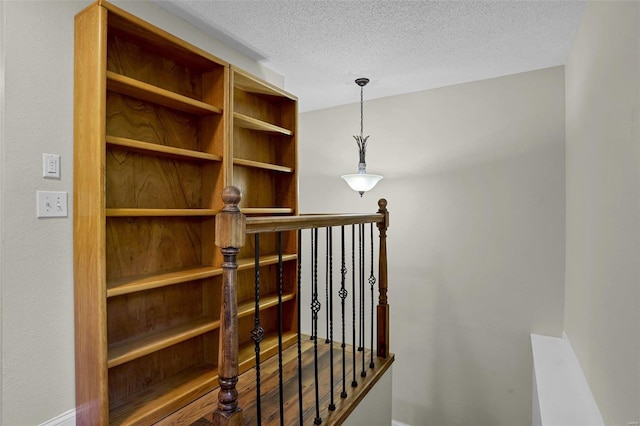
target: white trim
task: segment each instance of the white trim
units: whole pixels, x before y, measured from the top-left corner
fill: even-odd
[[[568,337],[564,333],[562,338],[543,336],[531,334],[534,369],[534,381],[535,385],[532,405],[533,411],[532,416],[541,426],[562,425],[581,425],[604,426],[604,422]],[[535,417],[539,412],[539,418]]]
[[[392,426],[411,426],[409,425],[396,420],[392,420]]]
[[[76,426],[76,409],[72,409],[68,411],[39,425],[40,426]]]

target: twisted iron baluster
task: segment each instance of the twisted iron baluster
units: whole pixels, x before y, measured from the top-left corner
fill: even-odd
[[[342,382],[343,386],[341,394],[341,398],[347,398],[346,385],[346,369],[345,338],[345,300],[348,295],[348,293],[345,287],[345,282],[347,271],[345,260],[345,229],[343,224],[341,227],[341,287],[339,293],[341,300],[341,310],[342,332],[342,342],[341,346],[342,350]]]
[[[329,301],[329,307],[328,312],[330,312],[329,323],[329,340],[330,348],[329,346],[330,360],[330,399],[329,410],[333,412],[336,408],[334,398],[334,365],[333,342],[333,266],[332,262],[333,246],[332,238],[333,232],[332,228],[327,227],[327,233],[328,239],[327,244],[329,248],[328,252],[329,256],[328,265],[329,263],[329,292],[330,296]]]
[[[313,280],[312,284],[313,292],[311,308],[313,313],[313,320],[314,348],[314,362],[315,384],[316,416],[314,420],[314,424],[318,425],[322,423],[322,420],[320,416],[319,384],[318,373],[317,328],[317,319],[318,313],[321,309],[321,305],[318,299],[317,285],[318,237],[318,228],[314,228],[312,233],[314,242],[314,247],[312,252],[313,260]]]
[[[298,229],[298,263],[297,286],[297,340],[298,362],[298,398],[299,420],[300,426],[303,426],[303,411],[302,388],[302,361],[301,338],[301,281],[302,259],[302,231]]]
[[[316,259],[317,254],[314,250],[314,245],[315,241],[313,228],[310,233],[311,237],[311,251],[312,263]],[[313,310],[311,310],[311,331],[310,340],[315,340],[314,329],[314,325],[315,323]],[[313,298],[315,284],[314,277],[314,272],[313,268],[310,268],[311,280],[311,293]]]
[[[282,339],[283,329],[283,309],[282,305],[283,283],[283,241],[282,232],[278,232],[278,361],[279,383],[279,399],[280,421],[280,425],[284,426],[284,403],[283,380],[283,357],[282,353],[283,349]]]
[[[356,347],[356,305],[355,294],[356,296],[355,286],[355,223],[352,227],[352,270],[352,349]],[[352,366],[353,373],[353,377],[351,385],[353,387],[357,387],[358,383],[356,379],[356,368],[357,370],[356,352],[357,351],[353,350],[353,368]]]
[[[366,336],[365,335],[365,314],[364,310],[365,300],[365,289],[364,285],[365,277],[365,234],[364,230],[365,230],[364,224],[360,224],[359,228],[360,266],[360,333],[362,337],[360,351],[362,351],[362,369],[360,375],[362,377],[366,377],[365,360],[365,351],[364,349]]]
[[[259,254],[260,238],[259,234],[255,234],[255,249],[254,262],[255,276],[254,280],[255,286],[255,302],[254,327],[251,332],[251,336],[255,346],[256,370],[256,392],[257,424],[261,425],[261,374],[260,351],[260,343],[264,337],[264,330],[261,325],[259,304],[260,300],[260,275]]]
[[[369,366],[372,370],[374,367],[373,355],[374,323],[374,288],[376,281],[374,274],[374,254],[373,231],[373,222],[370,225],[371,249],[371,265],[370,276],[368,280],[370,286],[371,296],[371,342],[370,361]]]

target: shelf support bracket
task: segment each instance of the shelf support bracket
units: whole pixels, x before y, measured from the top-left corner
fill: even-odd
[[[215,237],[215,243],[220,249],[223,256],[222,295],[221,311],[220,316],[221,320],[219,336],[218,372],[220,388],[218,395],[218,407],[214,410],[213,424],[219,426],[242,426],[242,410],[238,405],[238,393],[236,387],[238,379],[238,344],[237,293],[237,256],[240,250],[244,245],[246,233],[246,218],[240,211],[238,205],[241,199],[241,194],[238,188],[230,186],[223,189],[222,196],[224,206],[221,212],[216,216]]]

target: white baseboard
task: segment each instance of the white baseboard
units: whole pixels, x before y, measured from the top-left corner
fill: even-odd
[[[396,420],[392,420],[392,426],[411,426],[409,425]]]
[[[72,409],[53,418],[43,423],[38,426],[76,426],[76,413],[75,409]]]

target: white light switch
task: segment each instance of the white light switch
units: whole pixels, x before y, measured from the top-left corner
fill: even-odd
[[[60,179],[60,156],[56,154],[43,153],[43,177],[47,178]]]
[[[63,191],[62,192],[46,191],[37,191],[37,217],[67,217],[67,192]]]

